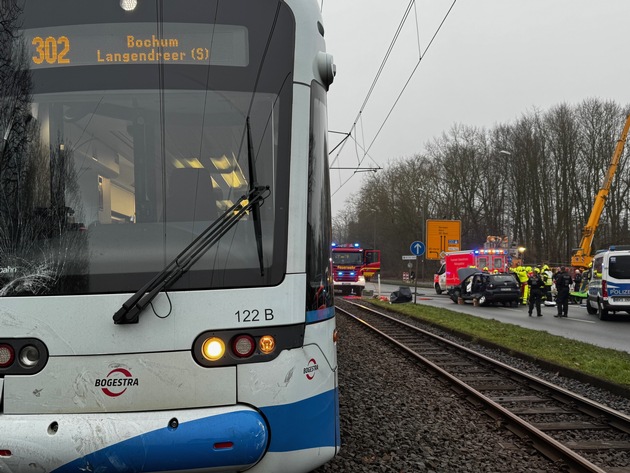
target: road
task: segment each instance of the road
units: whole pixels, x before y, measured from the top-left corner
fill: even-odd
[[[460,305],[452,302],[450,298],[444,294],[438,296],[433,289],[428,287],[418,287],[417,304],[442,308],[488,319],[514,324],[531,329],[545,331],[551,334],[577,340],[606,348],[610,348],[630,353],[630,316],[625,316],[618,315],[614,321],[601,321],[595,316],[588,314],[584,306],[569,304],[569,318],[557,318],[553,317],[557,312],[556,307],[542,307],[543,317],[528,317],[527,306],[520,306],[513,308],[508,308],[500,306],[476,307],[471,304]],[[400,286],[390,284],[381,284],[381,296],[388,296]],[[378,291],[378,284],[370,282],[366,284],[366,290],[373,290],[376,295]],[[411,287],[412,295],[415,288]]]

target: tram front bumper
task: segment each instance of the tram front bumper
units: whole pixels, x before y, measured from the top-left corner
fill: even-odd
[[[60,473],[93,471],[122,472],[148,472],[196,470],[200,471],[227,472],[241,471],[254,465],[262,458],[268,446],[269,430],[265,420],[258,411],[242,406],[233,407],[151,412],[68,415],[0,415],[0,471],[18,472],[27,471],[45,471]]]

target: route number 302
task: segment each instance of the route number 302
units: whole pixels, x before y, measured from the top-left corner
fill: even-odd
[[[265,321],[270,321],[274,319],[273,309],[268,308],[263,310],[253,309],[240,310],[235,313],[238,323],[254,322]]]
[[[70,50],[70,44],[69,40],[66,36],[62,36],[55,38],[50,36],[44,39],[44,38],[38,36],[33,38],[32,44],[35,48],[35,54],[32,58],[33,62],[38,65],[42,64],[44,61],[49,64],[69,64],[70,60],[67,56]]]

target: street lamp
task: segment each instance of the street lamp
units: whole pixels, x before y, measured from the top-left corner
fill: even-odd
[[[505,194],[506,188],[505,177],[505,173],[503,173],[503,178],[501,181],[501,193],[500,224],[500,231],[509,237],[509,232],[506,232],[505,225]],[[503,158],[506,158],[513,155],[511,152],[507,150],[501,150],[497,153],[501,154]]]
[[[521,265],[524,265],[524,254],[526,250],[526,248],[521,246],[521,247],[518,248],[519,256],[520,254]]]
[[[376,226],[377,214],[377,210],[372,207],[368,209],[370,217],[372,221],[373,239],[373,244],[372,248],[374,249],[378,248],[376,246]]]

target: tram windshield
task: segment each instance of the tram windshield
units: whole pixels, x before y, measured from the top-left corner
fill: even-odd
[[[102,0],[88,10],[75,1],[44,2],[27,0],[2,13],[12,24],[10,48],[0,48],[0,64],[10,64],[10,73],[0,77],[0,130],[4,138],[0,150],[0,296],[101,293],[137,290],[249,190],[254,174],[258,185],[269,186],[271,193],[260,208],[264,269],[261,273],[252,215],[246,215],[178,281],[173,290],[278,284],[285,265],[293,44],[273,40],[279,31],[293,28],[292,17],[273,1],[261,1],[244,20],[241,2],[186,0],[175,2],[129,2]],[[250,148],[256,170],[249,169]],[[252,140],[248,142],[248,119]],[[136,3],[137,9],[122,8]]]

